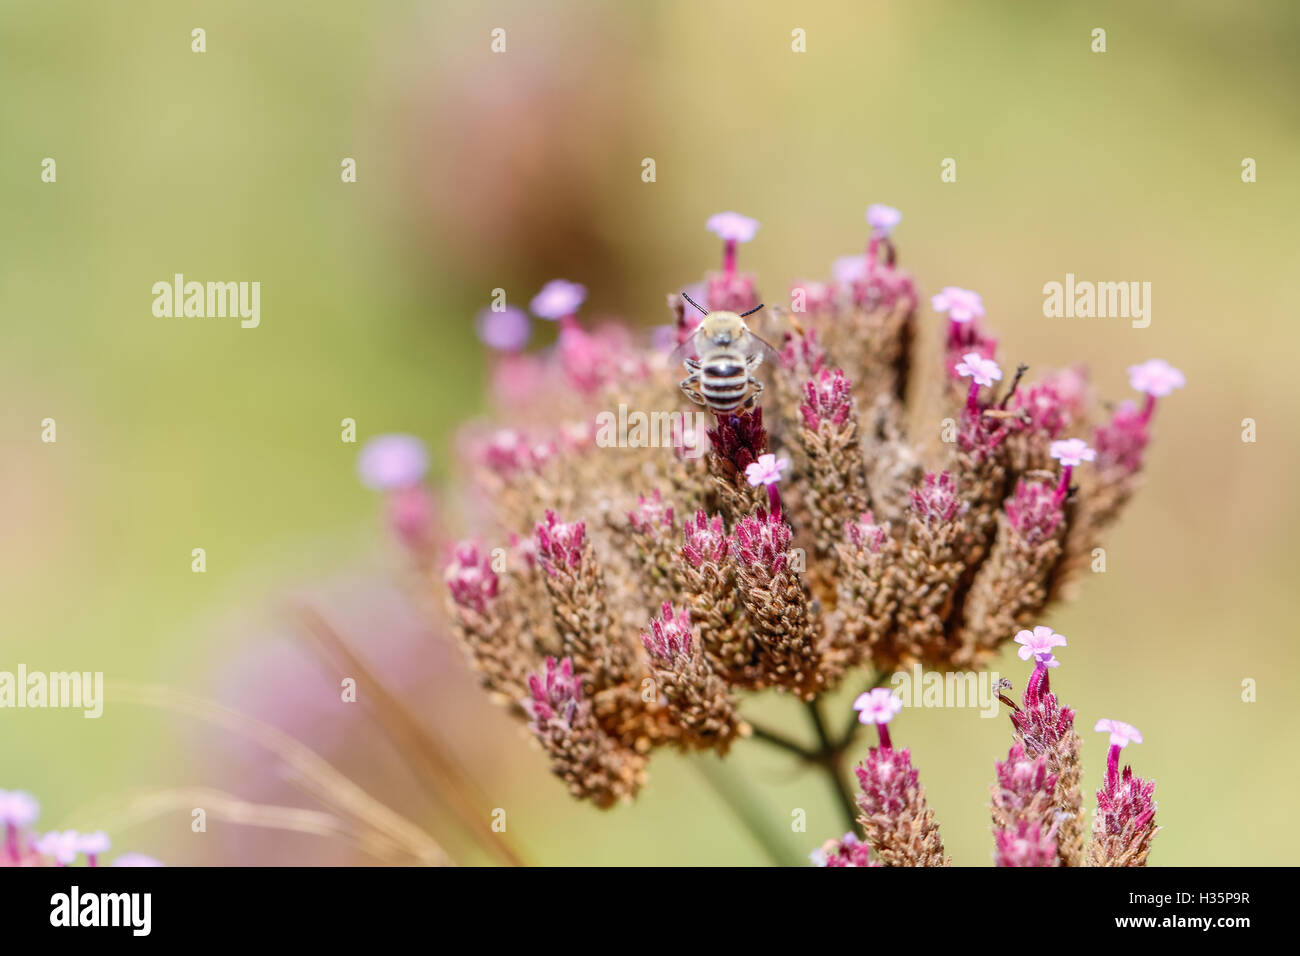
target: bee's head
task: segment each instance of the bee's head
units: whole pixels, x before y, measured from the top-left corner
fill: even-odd
[[[703,334],[712,344],[723,347],[730,346],[742,336],[745,326],[743,319],[734,312],[724,311],[712,311],[702,320],[700,328]]]

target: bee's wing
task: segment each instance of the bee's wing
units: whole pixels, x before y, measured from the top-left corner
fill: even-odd
[[[693,333],[683,342],[675,347],[669,355],[669,362],[679,364],[683,363],[688,359],[693,359],[698,358],[698,351],[696,343],[697,336]]]
[[[748,336],[746,344],[746,353],[751,356],[759,353],[763,358],[759,362],[778,362],[780,357],[779,351],[767,341],[751,331]]]

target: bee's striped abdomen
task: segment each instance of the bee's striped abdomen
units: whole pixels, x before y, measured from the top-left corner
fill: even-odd
[[[700,392],[711,409],[719,413],[732,412],[744,402],[748,391],[749,373],[745,354],[731,349],[712,351],[700,368],[699,375]]]

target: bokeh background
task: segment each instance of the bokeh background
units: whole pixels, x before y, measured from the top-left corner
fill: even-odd
[[[0,493],[0,669],[103,670],[109,682],[163,686],[269,720],[315,748],[374,796],[425,827],[461,862],[489,861],[359,707],[340,702],[336,674],[306,650],[289,605],[316,601],[473,778],[489,806],[508,809],[510,842],[531,863],[758,863],[769,859],[688,759],[662,754],[638,803],[603,814],[569,801],[514,725],[483,697],[404,592],[401,557],[384,533],[380,501],[360,488],[339,420],[356,418],[360,438],[403,430],[429,440],[437,479],[454,471],[454,429],[483,409],[486,365],[471,320],[497,286],[521,304],[554,275],[588,284],[589,311],[660,323],[665,293],[716,264],[717,241],[702,228],[708,214],[734,208],[763,222],[742,260],[773,291],[861,248],[868,202],[899,206],[901,255],[928,294],[947,283],[981,290],[1006,354],[1042,366],[1087,361],[1103,396],[1125,397],[1127,364],[1160,355],[1186,370],[1189,387],[1163,403],[1144,488],[1110,542],[1108,569],[1049,620],[1071,643],[1055,684],[1086,725],[1105,715],[1136,723],[1148,742],[1126,753],[1156,783],[1161,825],[1153,865],[1294,863],[1300,839],[1284,814],[1297,788],[1297,469],[1295,308],[1300,10],[1291,2],[1078,3],[481,2],[56,4],[6,0],[0,43]],[[198,720],[110,696],[100,721],[58,711],[0,711],[0,787],[29,789],[44,801],[43,825],[109,826],[117,844],[176,863],[375,862],[344,839],[217,822],[191,833],[187,787],[263,803],[311,807],[260,749]],[[993,760],[1006,752],[1006,723],[938,709],[906,712],[904,729],[956,862],[989,863],[986,798]],[[797,859],[842,828],[825,785],[754,743],[733,755],[750,799]],[[151,316],[151,284],[172,276],[262,282],[262,327]],[[1086,279],[1151,281],[1153,323],[1042,317],[1042,285],[1069,272]],[[1099,784],[1105,741],[1087,730],[1087,788]],[[799,710],[776,700],[759,708],[802,734]],[[808,810],[808,833],[788,832],[794,807]],[[342,158],[357,159],[358,183],[339,182]],[[57,184],[40,182],[42,158],[57,159]],[[141,800],[162,790],[177,798],[141,813]],[[957,159],[958,182],[939,181],[942,158]],[[507,30],[507,53],[489,52],[492,28]],[[57,444],[39,441],[43,418],[57,419]],[[207,549],[207,573],[190,572],[193,547]],[[1258,161],[1258,183],[1241,182],[1242,158]],[[207,30],[207,53],[190,52],[192,28]],[[1107,30],[1107,53],[1090,52],[1092,28]],[[1241,442],[1242,418],[1257,421],[1258,442]],[[642,158],[656,159],[657,182],[641,182]],[[791,52],[792,29],[807,31],[807,53]],[[1242,702],[1242,680],[1258,681],[1258,701]]]

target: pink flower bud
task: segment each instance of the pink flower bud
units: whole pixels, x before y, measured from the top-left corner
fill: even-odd
[[[857,522],[845,522],[846,536],[855,547],[873,554],[879,552],[889,538],[889,531],[888,527],[875,524],[873,513],[869,510],[862,513]]]
[[[670,660],[679,656],[689,656],[692,644],[691,622],[688,609],[684,608],[679,612],[668,602],[663,602],[661,610],[661,616],[650,620],[650,631],[641,633],[641,639],[648,652],[659,659]]]
[[[1054,489],[1042,483],[1028,481],[1022,478],[1018,483],[1014,497],[1006,501],[1005,510],[1010,525],[1024,541],[1032,546],[1053,536],[1064,517],[1060,501],[1056,497]]]
[[[823,369],[817,377],[804,384],[804,400],[799,409],[808,428],[816,431],[824,420],[838,426],[848,421],[853,409],[853,396],[851,384],[840,369]]]
[[[780,515],[760,512],[757,516],[749,516],[739,522],[730,540],[731,553],[737,561],[749,566],[764,569],[770,577],[780,574],[786,568],[786,553],[792,538],[793,531]]]
[[[639,495],[637,507],[628,512],[628,521],[634,529],[641,532],[648,532],[657,528],[672,529],[674,521],[673,507],[664,505],[658,489],[654,489],[650,497]]]
[[[928,528],[949,522],[964,513],[965,505],[958,496],[955,482],[951,475],[946,471],[938,475],[934,473],[926,473],[921,486],[910,490],[909,494],[914,512],[922,519]]]
[[[574,676],[572,659],[567,657],[560,661],[548,655],[543,673],[528,676],[528,685],[531,698],[522,702],[524,707],[534,719],[532,730],[537,731],[553,721],[558,721],[570,726],[582,699],[581,679]]]
[[[725,532],[721,516],[716,515],[710,520],[703,510],[698,510],[693,518],[687,521],[684,532],[683,556],[695,567],[700,567],[706,563],[719,564],[726,555],[728,547],[728,538]]]
[[[479,547],[475,542],[463,542],[454,547],[452,560],[448,565],[444,576],[453,600],[459,606],[471,609],[480,614],[486,613],[488,603],[497,596],[499,584],[498,576],[492,567],[489,555],[481,555]]]
[[[585,535],[585,522],[581,521],[566,524],[560,521],[554,512],[548,509],[545,521],[536,525],[536,537],[538,545],[538,555],[548,573],[555,574],[561,569],[576,569],[581,565]]]

